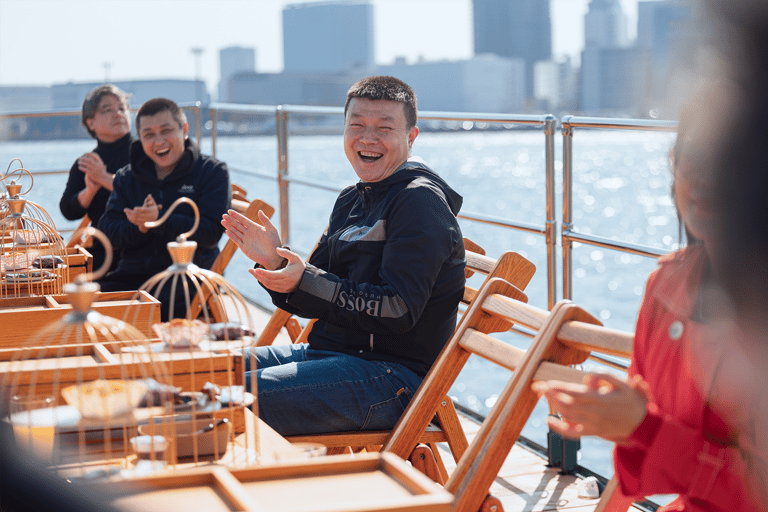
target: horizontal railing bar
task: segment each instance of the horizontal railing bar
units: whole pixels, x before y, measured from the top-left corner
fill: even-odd
[[[472,212],[467,213],[461,213],[456,216],[459,218],[501,227],[512,228],[537,234],[546,234],[546,227],[539,227],[531,223],[519,222],[515,222],[503,219],[497,217],[489,216]]]
[[[658,258],[668,253],[666,250],[629,242],[620,241],[598,236],[579,233],[564,229],[562,233],[563,239],[600,247],[617,250],[637,255],[649,257]]]
[[[671,132],[677,130],[677,121],[634,119],[601,118],[593,117],[583,117],[567,115],[562,118],[561,125],[564,128],[595,128],[608,129],[612,128],[621,129],[633,129],[653,131],[667,131]]]
[[[511,115],[499,114],[477,113],[463,113],[432,111],[419,111],[419,119],[432,120],[451,120],[464,121],[487,122],[523,124],[533,124],[543,126],[549,118],[549,115]]]
[[[599,354],[590,354],[588,359],[593,361],[616,369],[625,371],[629,369],[629,364],[622,361],[617,360],[610,357]]]
[[[419,111],[419,120],[447,120],[503,123],[544,125],[550,117],[549,115],[520,115],[477,113],[466,113],[435,111]],[[343,115],[343,107],[306,106],[287,104],[277,106],[257,105],[243,105],[224,103],[212,103],[209,108],[217,110],[248,112],[270,114],[280,110],[290,114]]]
[[[208,106],[211,110],[239,112],[250,113],[273,114],[277,111],[277,107],[273,105],[249,105],[225,103],[212,103]]]
[[[263,173],[237,168],[233,168],[229,168],[230,173],[244,175],[244,176],[255,177],[268,180],[277,181],[277,176],[275,175]]]
[[[283,180],[292,183],[318,188],[329,191],[334,192],[340,192],[344,189],[342,188],[326,185],[316,181],[296,178],[292,177],[290,175],[283,177]]]

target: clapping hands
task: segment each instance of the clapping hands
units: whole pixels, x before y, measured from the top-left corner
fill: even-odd
[[[132,208],[126,208],[123,210],[128,220],[133,224],[137,226],[142,233],[147,233],[149,228],[144,225],[147,222],[156,221],[159,217],[159,213],[162,208],[162,205],[156,203],[151,194],[148,194],[144,201],[143,205]]]
[[[260,210],[258,215],[261,224],[254,222],[243,215],[233,210],[229,210],[222,218],[222,224],[226,230],[227,236],[234,241],[241,251],[253,261],[260,264],[262,268],[248,270],[252,275],[268,289],[281,293],[288,293],[293,291],[297,288],[305,269],[305,265],[299,255],[287,249],[281,247],[282,242],[276,227],[272,224],[268,217]],[[281,265],[287,260],[286,266]]]
[[[85,175],[86,187],[90,190],[95,186],[102,187],[109,191],[113,189],[112,183],[114,176],[108,172],[105,164],[99,155],[94,152],[84,154],[78,160],[78,167]]]

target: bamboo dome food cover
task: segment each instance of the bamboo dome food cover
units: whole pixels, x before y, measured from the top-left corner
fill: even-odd
[[[0,360],[3,395],[0,417],[12,424],[18,445],[47,463],[67,467],[68,477],[90,477],[94,460],[108,461],[108,478],[133,477],[140,468],[155,471],[215,462],[235,467],[251,466],[259,461],[257,432],[252,429],[245,433],[243,413],[251,394],[239,392],[240,400],[222,400],[221,395],[237,395],[230,339],[223,350],[203,350],[191,344],[184,350],[165,350],[157,338],[151,339],[128,322],[96,313],[91,307],[99,285],[88,281],[103,276],[111,262],[111,248],[108,238],[93,228],[88,228],[88,236],[97,236],[108,250],[108,258],[98,272],[78,276],[75,283],[63,287],[74,309],[58,321],[44,327],[34,335],[6,361]],[[151,449],[146,449],[147,438]]]
[[[69,258],[64,243],[48,213],[39,205],[22,197],[32,189],[34,182],[32,173],[22,167],[10,171],[11,165],[16,161],[21,162],[17,158],[11,162],[4,176],[0,179],[4,184],[6,191],[0,200],[0,268],[2,279],[0,283],[0,297],[16,297],[34,295],[61,294],[63,284],[70,281]],[[23,186],[16,180],[26,176],[30,181],[30,186],[22,192]]]

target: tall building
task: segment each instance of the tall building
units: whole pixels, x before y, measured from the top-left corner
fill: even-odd
[[[642,1],[638,3],[638,47],[645,49],[650,54],[651,64],[648,71],[649,90],[647,92],[648,100],[655,108],[666,112],[666,117],[675,118],[680,105],[687,100],[686,87],[682,86],[682,81],[687,80],[688,73],[693,66],[695,52],[708,37],[706,23],[697,23],[690,0],[667,0],[663,1]]]
[[[556,114],[562,111],[573,112],[576,108],[576,95],[577,73],[573,66],[569,56],[557,60],[539,61],[534,65],[534,75],[535,97],[539,104],[539,108],[547,112]]]
[[[627,19],[618,0],[590,0],[588,11],[584,17],[585,42],[581,57],[581,108],[586,114],[609,115],[635,115],[647,87],[647,51],[628,47]]]
[[[647,72],[649,64],[648,51],[632,46],[631,48],[585,48],[582,53],[581,84],[582,95],[581,100],[582,111],[588,115],[637,117],[648,86],[647,81]]]
[[[627,18],[621,7],[619,0],[591,0],[588,11],[584,18],[585,48],[619,48],[628,46]]]
[[[254,48],[237,47],[233,47],[222,48],[219,53],[220,69],[218,95],[218,101],[223,102],[227,102],[231,101],[230,84],[231,77],[237,73],[242,72],[255,72],[256,68],[256,52]]]
[[[369,1],[351,0],[343,1],[287,5],[283,10],[283,32],[284,72],[335,71],[371,68],[374,64],[374,20],[373,7]]]
[[[525,65],[525,95],[532,98],[534,94],[534,64],[538,61],[551,59],[551,25],[548,0],[473,0],[474,54],[490,53],[513,59],[522,59]]]

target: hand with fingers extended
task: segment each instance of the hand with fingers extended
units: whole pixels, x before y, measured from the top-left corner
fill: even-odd
[[[113,190],[112,182],[115,175],[108,173],[106,165],[97,153],[92,152],[85,154],[78,159],[78,167],[86,176],[86,185],[88,179],[109,191]]]
[[[589,435],[598,436],[613,442],[624,442],[630,437],[645,418],[647,401],[649,401],[647,384],[638,375],[626,382],[610,374],[586,374],[582,385],[558,381],[542,381],[534,383],[532,387],[539,395],[547,398],[551,407],[560,414],[560,418],[550,417],[547,422],[552,430],[568,438],[576,438]]]
[[[151,194],[148,194],[144,201],[143,205],[132,208],[126,208],[123,210],[128,220],[133,224],[137,226],[142,233],[147,233],[150,229],[144,225],[147,222],[151,222],[155,221],[160,217],[159,213],[162,207],[162,205],[156,203]]]
[[[267,216],[260,210],[258,214],[261,225],[241,214],[231,209],[222,217],[221,225],[226,229],[226,234],[248,258],[269,270],[277,269],[282,263],[284,258],[278,254],[276,250],[283,245],[276,227],[272,224]]]

